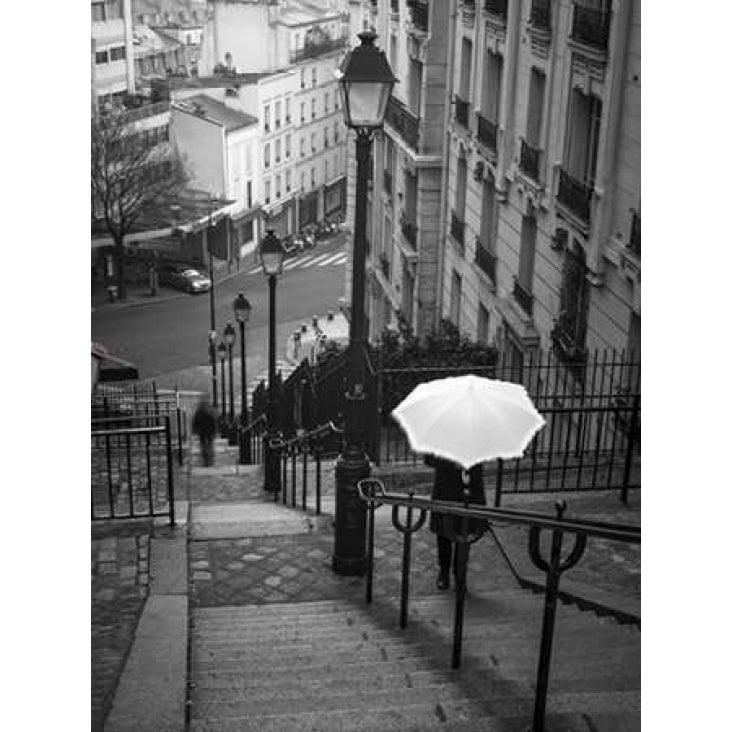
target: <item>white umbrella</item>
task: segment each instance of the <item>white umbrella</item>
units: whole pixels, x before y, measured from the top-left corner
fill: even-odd
[[[412,449],[418,452],[430,453],[452,460],[467,469],[478,463],[498,458],[520,458],[535,433],[546,424],[522,385],[469,375],[444,378],[419,384],[392,412],[407,435]]]

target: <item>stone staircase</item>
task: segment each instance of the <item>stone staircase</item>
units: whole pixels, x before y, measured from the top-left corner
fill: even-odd
[[[411,604],[408,629],[398,628],[398,602],[381,598],[371,606],[359,601],[329,601],[195,609],[193,614],[190,679],[190,731],[387,730],[526,730],[532,719],[536,667],[543,601],[519,589],[468,595],[461,669],[451,670],[453,593],[417,598]],[[640,631],[567,607],[559,607],[547,707],[547,730],[640,730]]]

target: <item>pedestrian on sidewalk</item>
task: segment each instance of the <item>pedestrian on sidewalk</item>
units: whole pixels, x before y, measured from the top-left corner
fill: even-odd
[[[214,452],[213,445],[217,430],[218,418],[218,411],[212,404],[208,395],[204,394],[200,399],[194,414],[192,424],[192,432],[199,437],[201,453],[204,465],[208,467],[214,465]]]
[[[470,543],[480,537],[487,529],[487,523],[479,519],[466,519],[462,517],[433,512],[430,517],[430,530],[436,535],[439,572],[436,585],[439,590],[447,590],[450,585],[450,569],[451,563],[456,584],[465,583]],[[433,488],[431,496],[432,500],[449,501],[464,505],[466,498],[469,504],[486,505],[484,490],[482,465],[478,464],[467,471],[452,461],[432,455],[428,455],[424,458],[426,465],[435,469]],[[464,546],[463,553],[459,551],[460,544]]]

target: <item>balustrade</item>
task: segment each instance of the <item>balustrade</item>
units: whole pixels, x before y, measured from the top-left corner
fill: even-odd
[[[480,239],[476,237],[475,262],[482,271],[494,282],[496,281],[496,258],[495,254],[484,247]]]
[[[533,295],[522,286],[517,279],[514,282],[513,294],[516,301],[525,313],[531,317],[533,314]]]
[[[582,220],[589,223],[590,219],[590,205],[592,194],[592,188],[574,178],[568,173],[564,169],[560,169],[559,182],[559,186],[557,194],[558,201]]]
[[[520,169],[535,180],[539,182],[539,170],[541,151],[531,146],[524,140],[521,141],[520,162]]]
[[[497,149],[497,128],[496,124],[479,114],[477,116],[478,122],[477,137],[479,142],[483,144],[495,153]]]

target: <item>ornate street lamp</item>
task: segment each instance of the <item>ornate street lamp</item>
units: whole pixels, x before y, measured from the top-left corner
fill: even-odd
[[[349,359],[346,398],[345,446],[336,466],[336,518],[333,568],[336,573],[344,575],[363,575],[366,568],[366,505],[358,498],[356,486],[358,481],[369,476],[370,466],[365,450],[364,417],[363,413],[365,373],[364,353],[365,345],[365,287],[367,179],[373,132],[382,128],[391,92],[396,81],[384,53],[375,46],[376,33],[366,31],[358,34],[361,44],[348,53],[336,74],[341,90],[343,111],[346,125],[356,132],[356,151],[357,167],[353,251],[351,314],[349,336]]]
[[[229,424],[233,423],[235,417],[234,400],[233,369],[233,349],[236,339],[236,331],[231,323],[227,323],[224,329],[223,335],[223,339],[226,346],[229,365]]]
[[[269,363],[267,433],[263,436],[265,472],[265,481],[264,488],[266,492],[278,493],[280,489],[280,475],[279,462],[270,448],[270,443],[276,436],[276,388],[275,384],[276,376],[276,288],[277,276],[281,274],[283,269],[284,251],[280,240],[273,229],[268,229],[265,237],[261,240],[259,254],[263,272],[268,279],[269,287]]]
[[[251,306],[244,294],[240,291],[233,303],[233,307],[236,319],[240,326],[241,372],[241,402],[240,425],[239,464],[251,464],[251,443],[250,434],[244,431],[249,424],[247,399],[246,356],[246,348],[245,329],[251,313]]]
[[[225,361],[227,353],[227,349],[226,345],[223,341],[218,344],[218,352],[221,368],[221,402],[220,423],[222,427],[225,423],[225,417],[227,408],[226,405],[226,393],[225,386],[226,382]]]

